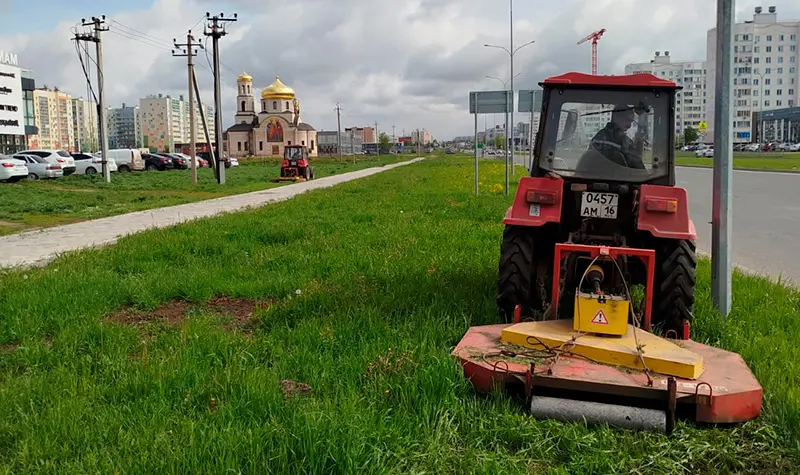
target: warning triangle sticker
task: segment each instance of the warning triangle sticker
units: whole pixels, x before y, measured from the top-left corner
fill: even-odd
[[[610,323],[609,322],[602,309],[597,312],[591,321],[591,323],[598,324],[606,325]]]

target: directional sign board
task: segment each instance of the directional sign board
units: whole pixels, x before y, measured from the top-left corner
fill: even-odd
[[[470,101],[469,105],[471,114],[477,114],[504,113],[509,112],[511,105],[511,92],[505,91],[482,91],[470,92]]]
[[[707,122],[703,121],[698,124],[698,128],[701,133],[705,133],[707,131],[708,127],[708,126]]]
[[[539,89],[537,90],[520,90],[519,93],[518,112],[527,113],[540,111],[542,103],[542,97],[543,91]]]

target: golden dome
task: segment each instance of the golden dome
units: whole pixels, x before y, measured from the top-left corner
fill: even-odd
[[[295,98],[295,91],[286,85],[277,76],[274,82],[262,90],[262,99],[291,99]]]
[[[245,72],[243,72],[243,74],[239,76],[238,75],[237,81],[241,82],[243,81],[248,82],[252,82],[253,78],[248,74]]]

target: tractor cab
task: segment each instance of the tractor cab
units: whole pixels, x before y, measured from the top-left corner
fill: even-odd
[[[531,176],[544,176],[553,173],[570,182],[599,182],[634,185],[645,183],[673,186],[674,182],[674,124],[673,113],[676,93],[680,88],[674,83],[649,74],[640,74],[625,76],[598,76],[575,73],[570,73],[548,79],[539,84],[543,87],[543,99],[540,122]]]
[[[308,153],[308,149],[303,145],[288,145],[284,147],[284,155],[280,172],[280,177],[272,180],[276,182],[283,181],[306,181],[314,178],[314,168],[309,164]]]

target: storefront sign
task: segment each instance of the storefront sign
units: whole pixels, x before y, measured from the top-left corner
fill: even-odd
[[[0,135],[25,135],[23,96],[21,74],[21,70],[17,65],[18,60],[16,55],[8,52],[0,51]]]

